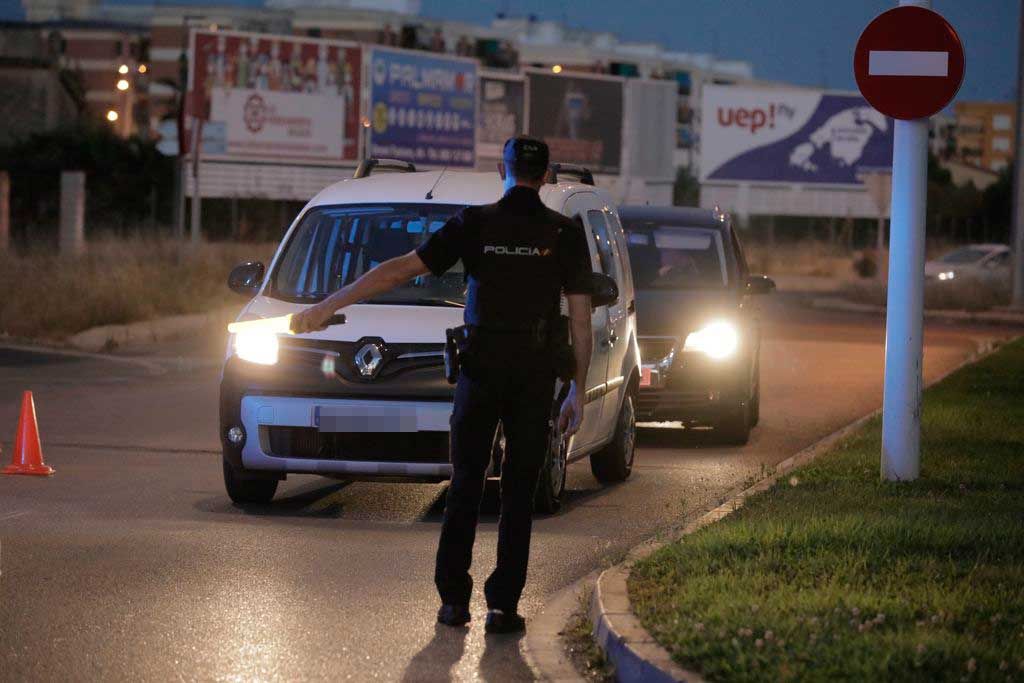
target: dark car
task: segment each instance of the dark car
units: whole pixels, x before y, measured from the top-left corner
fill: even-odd
[[[750,430],[759,421],[760,397],[760,325],[751,296],[771,292],[776,285],[769,277],[749,274],[741,245],[728,217],[719,211],[685,207],[622,206],[619,211],[626,233],[636,296],[637,320],[642,370],[637,421],[678,421],[688,425],[710,425],[718,442],[738,445],[748,442]]]

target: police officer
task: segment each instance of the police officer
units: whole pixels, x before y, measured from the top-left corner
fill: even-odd
[[[591,351],[589,277],[591,266],[582,226],[545,206],[538,195],[548,170],[549,152],[545,142],[522,136],[507,140],[499,170],[506,192],[496,204],[463,208],[415,251],[388,261],[293,318],[293,328],[300,332],[322,329],[336,310],[390,290],[428,272],[440,276],[461,259],[467,276],[467,296],[460,347],[461,362],[451,423],[452,480],[448,492],[435,569],[435,582],[441,598],[438,622],[459,627],[470,621],[469,605],[473,581],[469,573],[480,505],[497,425],[502,424],[506,448],[501,474],[501,500],[496,567],[485,584],[487,632],[515,632],[526,627],[516,608],[526,580],[534,494],[548,446],[548,429],[557,370],[550,340],[559,318],[560,293],[567,294],[575,360],[568,393],[560,407],[557,426],[565,438],[577,432],[583,417],[582,397]]]

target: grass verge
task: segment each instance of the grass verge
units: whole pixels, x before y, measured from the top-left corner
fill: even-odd
[[[232,267],[245,260],[269,260],[275,246],[267,244],[207,243],[196,249],[177,242],[134,239],[118,241],[89,242],[87,254],[79,257],[59,256],[51,250],[38,250],[22,255],[0,251],[0,333],[21,338],[60,339],[95,326],[126,323],[178,314],[203,312],[243,301],[226,287],[226,279]]]
[[[949,680],[1024,681],[1024,341],[1018,340],[978,363],[961,370],[926,392],[922,420],[922,477],[914,483],[879,482],[880,423],[877,419],[823,458],[785,478],[726,519],[661,549],[632,569],[629,592],[642,623],[680,664],[713,680],[746,681],[807,680]]]

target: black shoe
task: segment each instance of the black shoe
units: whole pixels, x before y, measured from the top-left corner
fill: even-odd
[[[437,616],[437,621],[442,624],[455,627],[463,626],[471,620],[471,617],[468,605],[454,604],[443,604],[439,610]]]
[[[526,627],[525,619],[516,612],[506,612],[496,609],[492,609],[487,612],[485,623],[485,631],[488,633],[513,633],[525,631]]]

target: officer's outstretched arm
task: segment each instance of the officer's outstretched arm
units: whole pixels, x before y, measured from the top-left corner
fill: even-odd
[[[333,293],[321,302],[292,317],[291,326],[294,331],[299,333],[325,329],[328,318],[340,309],[389,291],[416,277],[426,274],[429,270],[415,250],[404,255],[390,259],[371,269],[355,281]]]
[[[568,396],[562,403],[559,419],[559,428],[565,437],[570,436],[578,431],[583,419],[583,397],[586,391],[586,380],[590,364],[592,348],[591,315],[591,296],[584,294],[567,294],[576,371]]]

